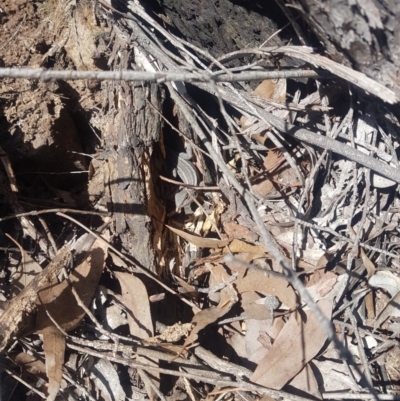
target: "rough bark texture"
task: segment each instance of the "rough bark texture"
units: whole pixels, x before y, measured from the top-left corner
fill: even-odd
[[[257,46],[278,30],[277,24],[271,19],[272,13],[267,14],[262,2],[232,2],[228,0],[215,1],[203,0],[190,1],[158,0],[160,6],[168,17],[182,34],[187,41],[203,49],[207,49],[212,55],[217,57],[223,54],[250,46]],[[280,37],[276,36],[270,40],[269,45],[282,45]],[[273,3],[270,8],[279,13],[277,6]]]
[[[126,250],[143,266],[151,270],[155,270],[155,258],[152,235],[151,215],[161,219],[156,209],[162,214],[162,209],[154,206],[153,182],[150,178],[150,171],[152,167],[150,161],[154,143],[159,141],[161,129],[161,116],[155,111],[162,109],[161,96],[161,90],[159,86],[154,84],[135,84],[124,82],[109,84],[107,90],[111,106],[108,114],[111,119],[107,132],[104,137],[104,142],[108,165],[109,207],[115,215],[116,221],[115,229],[122,246]],[[120,64],[115,65],[115,69],[127,69],[131,54],[127,48],[120,48]],[[116,105],[113,98],[116,93],[119,100]]]
[[[399,76],[400,58],[400,3],[393,0],[364,1],[336,0],[323,1],[315,0],[300,0],[296,3],[301,9],[300,15],[306,20],[312,30],[324,45],[328,53],[338,62],[351,66],[395,90],[400,91],[400,80]],[[287,5],[295,2],[286,1]]]

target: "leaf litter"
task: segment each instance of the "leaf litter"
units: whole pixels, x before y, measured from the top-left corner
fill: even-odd
[[[193,102],[197,120],[192,120],[181,100],[188,97],[169,85],[176,131],[184,127],[199,139],[176,139],[179,148],[194,148],[193,164],[203,175],[204,181],[188,191],[190,201],[178,212],[168,204],[176,197],[152,199],[151,182],[159,179],[147,168],[148,216],[155,217],[153,249],[158,265],[149,269],[139,268],[140,262],[128,256],[142,239],[134,238],[130,248],[121,253],[117,225],[103,232],[87,251],[78,251],[57,226],[54,233],[66,243],[58,252],[49,252],[45,269],[18,243],[24,275],[11,265],[7,273],[11,282],[8,303],[0,317],[0,350],[9,375],[18,376],[30,389],[26,399],[33,399],[38,394],[52,401],[56,398],[114,400],[136,399],[189,400],[244,399],[252,400],[377,399],[383,394],[387,399],[399,392],[399,318],[400,290],[398,240],[399,200],[394,189],[395,182],[368,168],[369,164],[358,164],[335,152],[285,137],[270,122],[279,120],[350,145],[368,158],[373,156],[397,168],[399,122],[392,112],[380,103],[357,110],[341,85],[322,84],[291,90],[286,79],[265,80],[253,91],[216,84],[223,99],[231,108],[229,119],[223,107],[214,122],[202,109],[204,98]],[[107,186],[111,173],[96,158],[90,167],[97,166],[88,184],[91,206],[104,210],[110,197]],[[117,67],[115,55],[123,53],[118,44],[123,37],[140,37],[144,32],[132,34],[133,28],[113,20],[110,65]],[[202,141],[197,122],[218,153],[209,160],[202,155],[210,150]],[[77,205],[69,192],[47,185],[64,202]],[[70,39],[64,47],[72,60],[82,60]],[[160,59],[166,68],[181,67],[176,56],[171,65]],[[88,15],[75,18],[75,27],[81,27]],[[329,114],[337,105],[338,93],[343,101],[337,113]],[[264,239],[259,221],[271,237],[270,243]],[[8,164],[7,176],[13,189],[12,168]],[[91,121],[102,132],[99,115]],[[94,32],[84,30],[89,45]],[[233,190],[235,180],[240,183],[242,191]],[[256,205],[257,218],[252,214],[251,201]],[[326,58],[332,72],[338,66]],[[293,55],[300,50],[282,47]],[[214,185],[204,184],[211,176]],[[313,60],[321,62],[322,56],[314,56]],[[90,56],[88,64],[97,69]],[[150,46],[148,53],[159,54]],[[269,112],[269,123],[262,112]],[[101,13],[100,18],[111,22]],[[20,378],[15,366],[21,369]]]

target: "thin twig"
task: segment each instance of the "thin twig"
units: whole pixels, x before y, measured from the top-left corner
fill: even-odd
[[[4,371],[13,378],[21,383],[29,389],[38,395],[42,398],[45,399],[47,398],[44,393],[41,392],[32,386],[9,369],[5,367],[3,367]]]

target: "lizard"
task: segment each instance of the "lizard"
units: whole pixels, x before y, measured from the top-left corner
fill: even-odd
[[[167,160],[169,165],[173,168],[172,173],[175,176],[179,176],[184,183],[191,186],[197,186],[199,183],[199,173],[197,169],[190,161],[190,155],[184,152],[177,152],[169,148],[168,147],[167,154]],[[188,200],[188,196],[187,189],[182,188],[175,194],[175,200],[176,208],[179,209],[185,206],[185,204]]]

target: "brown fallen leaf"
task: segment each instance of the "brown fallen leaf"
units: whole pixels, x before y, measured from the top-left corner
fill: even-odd
[[[153,321],[151,315],[150,304],[147,290],[141,279],[131,273],[123,272],[114,272],[121,286],[121,301],[126,307],[128,323],[131,335],[141,339],[148,339],[154,335]],[[156,384],[159,388],[160,376],[158,373],[152,373],[153,383],[151,383],[149,377],[141,374],[141,369],[139,373],[144,382],[147,392],[151,400],[155,399],[156,395],[152,386]],[[158,367],[159,363],[157,359],[140,356],[137,356],[136,361],[152,366]]]
[[[38,306],[36,302],[39,289],[49,285],[59,274],[63,266],[67,265],[70,259],[70,245],[65,245],[43,271],[37,275],[21,292],[21,293],[12,300],[0,318],[0,354],[2,354],[14,340],[34,330],[36,314]]]
[[[139,278],[130,273],[124,272],[114,272],[121,286],[121,303],[126,306],[127,312],[127,317],[131,335],[142,339],[146,339],[154,335],[153,322],[152,322],[149,299],[146,287]]]
[[[390,299],[390,300],[376,318],[375,322],[374,323],[374,332],[387,318],[391,317],[396,318],[400,317],[400,290],[395,296]]]
[[[20,366],[22,370],[32,374],[44,377],[46,368],[44,363],[37,357],[23,352],[20,352],[12,358],[15,363]]]
[[[228,286],[221,290],[221,297],[220,304],[216,307],[212,307],[199,311],[193,318],[191,322],[193,328],[189,335],[186,339],[182,348],[184,349],[188,346],[196,341],[198,337],[198,333],[203,329],[212,323],[213,323],[226,314],[238,300],[237,294],[231,283]]]
[[[306,311],[306,321],[297,322],[294,313],[281,331],[270,349],[264,354],[251,378],[253,382],[266,387],[274,389],[281,389],[286,383],[297,375],[309,361],[313,359],[318,353],[327,340],[327,335],[314,315],[311,311]],[[326,317],[330,318],[332,310],[332,301],[327,299],[319,301],[318,305]]]
[[[237,280],[235,284],[238,292],[241,293],[251,291],[256,291],[270,295],[276,296],[280,302],[290,308],[295,308],[297,304],[297,297],[292,287],[288,284],[287,280],[283,277],[269,276],[267,271],[253,270],[249,270],[246,276]]]
[[[266,250],[264,246],[251,244],[242,240],[237,239],[233,239],[229,245],[229,248],[230,252],[235,253],[243,253],[241,252],[252,254],[261,257],[266,255]]]
[[[65,347],[65,337],[56,326],[53,320],[65,331],[69,331],[75,328],[83,318],[85,313],[72,291],[70,284],[65,280],[59,283],[56,276],[52,282],[40,288],[37,294],[37,299],[38,309],[36,319],[35,332],[43,335],[43,345],[46,361],[46,372],[49,380],[48,395],[47,401],[54,401],[60,387],[62,376],[62,366],[64,361]],[[96,240],[93,244],[91,249],[86,257],[69,275],[69,279],[71,283],[83,304],[87,307],[90,303],[103,270],[107,246],[106,248],[103,241]]]
[[[287,84],[287,80],[283,78],[280,79],[270,79],[262,81],[256,88],[253,93],[258,96],[262,97],[266,99],[271,99],[284,102],[286,100]]]
[[[225,240],[210,238],[205,238],[195,235],[186,232],[167,225],[166,225],[170,230],[184,239],[190,243],[198,247],[209,248],[216,248],[225,246],[229,244],[231,240]]]
[[[80,307],[66,279],[59,284],[56,278],[52,283],[42,287],[38,292],[38,311],[36,321],[35,332],[40,333],[48,327],[54,325],[48,314],[67,332],[74,329],[80,322],[85,314],[84,310]],[[76,291],[79,295],[83,303],[88,306],[92,298],[99,279],[103,271],[105,256],[104,246],[102,242],[96,241],[88,255],[79,265],[74,268],[69,277]]]
[[[64,362],[64,358],[66,343],[65,336],[54,326],[49,326],[43,330],[43,346],[45,357],[46,373],[49,381],[47,401],[55,401],[60,386],[62,377],[62,366]]]
[[[301,371],[288,385],[288,389],[296,389],[296,391],[291,391],[291,393],[297,393],[301,392],[308,395],[313,397],[316,399],[322,400],[322,397],[318,387],[319,387],[316,378],[312,369],[309,362]]]

